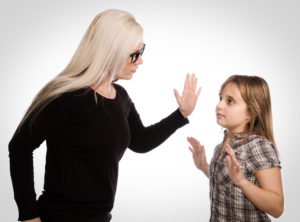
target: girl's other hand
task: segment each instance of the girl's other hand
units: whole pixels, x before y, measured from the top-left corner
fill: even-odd
[[[207,162],[204,146],[198,140],[193,137],[187,137],[187,140],[190,144],[189,148],[193,155],[193,159],[195,164],[197,168],[204,172],[204,173],[208,178],[208,170],[209,166]]]
[[[239,186],[243,183],[247,181],[242,173],[239,161],[237,160],[234,152],[232,148],[228,145],[227,145],[225,149],[227,153],[226,161],[228,169],[228,173],[231,180],[232,180],[235,185]]]

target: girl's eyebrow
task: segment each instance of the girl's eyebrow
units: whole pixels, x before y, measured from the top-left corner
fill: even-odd
[[[235,97],[228,95],[224,95],[220,93],[219,96],[225,97],[233,100],[236,100]]]
[[[236,103],[237,100],[233,97],[228,95],[226,96],[225,96],[227,100],[231,100],[229,101]]]

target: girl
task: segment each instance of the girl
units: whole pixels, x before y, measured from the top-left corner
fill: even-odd
[[[190,149],[193,154],[193,159],[196,166],[209,178],[210,183],[211,216],[209,221],[240,221],[255,222],[270,221],[268,214],[278,218],[283,212],[284,198],[280,171],[281,167],[274,139],[272,125],[272,121],[271,100],[268,86],[266,82],[263,78],[255,76],[237,75],[233,75],[226,80],[221,87],[220,92],[220,100],[216,107],[216,113],[217,123],[225,128],[223,141],[216,147],[210,164],[207,163],[204,146],[198,142],[194,137],[188,137],[187,139],[191,146]]]

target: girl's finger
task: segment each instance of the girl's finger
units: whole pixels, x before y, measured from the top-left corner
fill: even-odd
[[[228,154],[231,158],[234,164],[234,165],[238,165],[238,160],[237,160],[234,152],[232,148],[228,145],[226,146],[226,150]]]
[[[226,161],[228,169],[232,169],[233,168],[232,164],[233,165],[232,163],[231,156],[227,155],[229,156],[226,156]]]

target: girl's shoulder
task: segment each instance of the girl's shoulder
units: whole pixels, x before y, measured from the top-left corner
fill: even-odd
[[[258,155],[258,156],[262,155],[273,156],[277,158],[278,158],[278,154],[277,150],[271,141],[269,141],[266,137],[258,135],[252,135],[248,137],[248,152],[252,154],[253,155]]]
[[[248,139],[247,149],[246,150],[249,161],[249,166],[252,166],[253,171],[260,169],[262,169],[274,167],[281,167],[281,165],[278,153],[276,149],[272,143],[266,138],[262,136],[256,135],[250,135]]]
[[[273,145],[268,139],[263,136],[257,135],[251,135],[249,136],[238,139],[240,140],[235,140],[232,145],[238,150],[240,150],[240,152],[248,153],[248,155],[254,155],[258,153],[266,152],[267,149],[269,153],[270,152],[275,151],[275,147]]]
[[[254,143],[252,144],[259,143],[267,143],[271,144],[271,142],[265,137],[260,135],[252,134],[254,135],[250,135],[247,139],[249,143]]]

